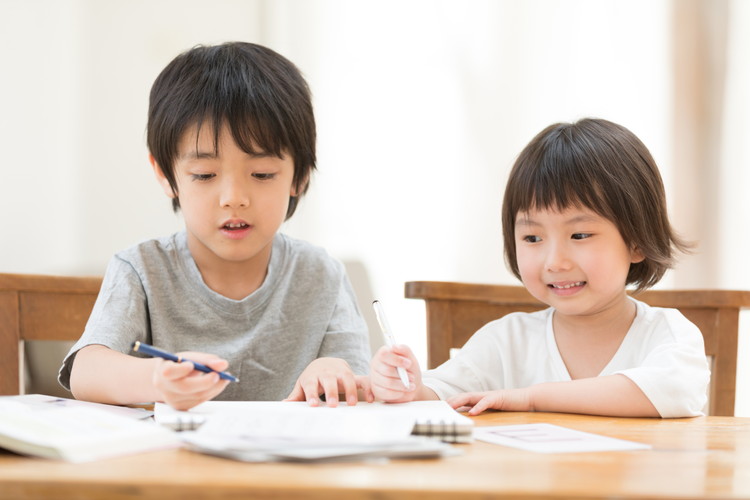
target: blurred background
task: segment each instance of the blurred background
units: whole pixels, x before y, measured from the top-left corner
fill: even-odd
[[[383,300],[400,341],[411,345],[423,364],[426,358],[424,305],[403,297],[404,281],[436,280],[519,284],[504,267],[499,213],[505,181],[516,155],[535,134],[551,123],[595,116],[621,123],[638,135],[655,157],[664,178],[673,223],[682,235],[699,243],[694,254],[684,257],[657,287],[750,289],[750,210],[744,198],[750,185],[750,97],[750,2],[739,0],[202,0],[0,0],[0,138],[3,153],[0,193],[0,272],[101,275],[113,253],[140,241],[181,230],[182,224],[153,178],[144,141],[148,92],[155,77],[172,58],[195,45],[240,40],[265,44],[297,63],[312,88],[318,126],[318,167],[309,192],[283,231],[324,247],[347,264],[369,321],[371,298]],[[750,416],[750,322],[745,314],[740,339],[737,415]]]

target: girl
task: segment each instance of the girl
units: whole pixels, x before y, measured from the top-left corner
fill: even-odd
[[[615,416],[679,417],[700,415],[706,401],[706,391],[710,375],[700,331],[677,310],[651,307],[626,295],[626,285],[634,285],[639,292],[657,283],[672,264],[675,250],[686,251],[689,246],[675,234],[668,220],[663,185],[657,167],[646,147],[626,128],[601,119],[585,119],[572,124],[554,124],[537,135],[520,154],[511,171],[504,198],[502,218],[506,260],[512,272],[536,298],[551,307],[535,313],[514,313],[492,322],[477,331],[456,356],[439,367],[421,374],[415,357],[406,345],[379,349],[371,363],[372,390],[375,397],[392,403],[421,399],[445,399],[455,408],[469,406],[471,416],[486,410],[566,412]],[[404,388],[395,368],[404,367],[410,375],[410,388]]]

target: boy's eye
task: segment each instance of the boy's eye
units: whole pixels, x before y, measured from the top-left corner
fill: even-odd
[[[541,238],[537,236],[533,235],[527,235],[522,238],[522,241],[530,243],[536,243],[541,241]]]
[[[582,240],[588,238],[592,236],[592,234],[588,233],[574,233],[571,237],[572,239],[577,240]]]
[[[272,179],[277,175],[274,173],[253,173],[252,176],[257,179],[262,180],[268,180]]]
[[[199,181],[205,181],[215,177],[215,174],[191,174],[191,176],[192,180]]]

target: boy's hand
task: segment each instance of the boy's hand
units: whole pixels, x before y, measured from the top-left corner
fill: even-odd
[[[421,372],[417,360],[408,346],[401,345],[391,347],[383,346],[377,351],[371,362],[370,376],[373,394],[376,398],[386,402],[401,403],[423,398],[418,398],[422,387],[421,378]],[[403,367],[407,372],[410,384],[409,389],[405,387],[398,374],[397,367]]]
[[[464,393],[456,395],[446,400],[454,409],[458,409],[462,407],[471,407],[468,411],[469,415],[477,415],[488,409],[502,410],[507,411],[519,411],[523,412],[534,411],[531,394],[531,390],[527,388],[521,389],[511,389],[481,392]]]
[[[334,407],[338,405],[340,393],[348,405],[356,405],[358,400],[358,389],[362,390],[364,399],[369,402],[375,401],[370,388],[369,378],[365,376],[355,376],[349,365],[345,360],[338,358],[318,358],[310,363],[298,378],[292,391],[283,401],[306,401],[312,406],[318,406],[320,402],[320,395],[324,393],[327,406]]]
[[[194,370],[193,363],[185,361],[180,363],[159,359],[155,366],[152,379],[155,387],[162,397],[163,401],[178,410],[187,410],[201,403],[212,399],[223,391],[228,384],[229,380],[222,380],[217,373],[205,373]],[[183,352],[178,354],[185,358],[191,359],[204,364],[215,370],[222,371],[228,369],[228,361],[210,354],[194,352]]]

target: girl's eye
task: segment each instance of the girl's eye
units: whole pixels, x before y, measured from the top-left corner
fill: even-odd
[[[522,238],[522,241],[530,243],[536,243],[541,241],[541,238],[537,236],[533,235],[527,235]]]
[[[275,173],[253,173],[252,176],[257,179],[260,180],[269,180],[273,179],[276,175]]]
[[[572,239],[577,240],[582,240],[588,238],[592,236],[592,234],[588,233],[574,233],[571,237]]]
[[[205,181],[215,177],[215,174],[191,174],[191,176],[192,180],[197,181]]]

